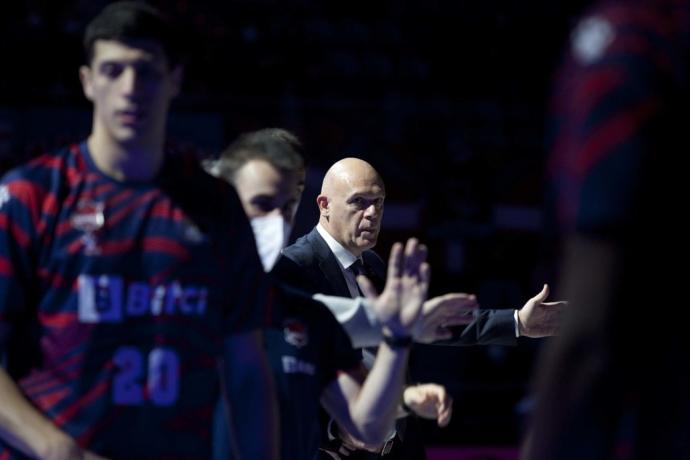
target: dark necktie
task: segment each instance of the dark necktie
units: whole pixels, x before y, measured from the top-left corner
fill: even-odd
[[[355,283],[357,287],[358,292],[361,297],[363,294],[356,279],[359,275],[368,276],[368,272],[361,259],[356,259],[354,263],[347,268],[354,274],[355,279]]]

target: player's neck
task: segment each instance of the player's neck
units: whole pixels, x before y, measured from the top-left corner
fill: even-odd
[[[157,174],[163,162],[164,151],[162,135],[159,139],[124,144],[116,141],[102,131],[94,130],[88,139],[88,146],[92,159],[99,170],[104,174],[118,181],[147,181],[153,179]]]

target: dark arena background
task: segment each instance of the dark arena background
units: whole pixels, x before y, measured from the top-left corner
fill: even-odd
[[[387,195],[382,235],[377,250],[384,255],[394,241],[416,235],[429,246],[432,266],[432,296],[452,291],[475,292],[484,308],[518,308],[547,282],[555,288],[554,245],[545,204],[548,198],[544,177],[549,134],[546,118],[549,92],[572,26],[589,2],[561,0],[403,0],[393,1],[239,0],[222,2],[174,0],[152,2],[169,14],[189,37],[185,84],[170,119],[170,141],[202,158],[212,157],[243,131],[276,125],[294,131],[304,142],[309,163],[307,188],[293,238],[306,232],[317,222],[316,198],[325,169],[341,157],[356,156],[373,163],[386,181]],[[44,151],[88,135],[91,108],[81,93],[77,69],[83,61],[81,35],[86,22],[108,2],[92,0],[56,1],[4,2],[0,23],[2,62],[0,77],[0,167],[2,171]],[[530,379],[542,340],[520,339],[518,347],[420,348],[413,360],[414,372],[425,380],[445,383],[455,399],[453,422],[445,429],[421,422],[432,459],[514,459],[531,406]]]

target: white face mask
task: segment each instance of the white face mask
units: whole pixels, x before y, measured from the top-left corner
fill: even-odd
[[[253,230],[258,252],[264,268],[266,272],[270,271],[276,262],[281,250],[286,246],[291,230],[291,226],[281,215],[274,214],[252,218],[250,222]]]

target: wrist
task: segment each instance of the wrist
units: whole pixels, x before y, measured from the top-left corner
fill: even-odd
[[[408,348],[412,345],[413,341],[413,336],[408,333],[393,333],[388,327],[384,327],[382,331],[382,338],[385,343],[391,348],[396,349],[404,348]]]

